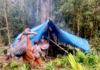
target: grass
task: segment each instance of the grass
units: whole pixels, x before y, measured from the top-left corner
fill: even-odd
[[[83,58],[83,53],[82,53],[81,57],[82,57],[81,59],[80,56],[81,55],[72,55],[68,56],[66,55],[58,57],[57,58],[52,60],[52,59],[48,62],[44,62],[43,60],[44,69],[42,70],[99,70],[100,68],[100,59],[98,55],[88,54],[84,55],[86,58]],[[31,70],[27,68],[29,68],[29,65],[28,64],[26,65],[22,63],[20,64],[19,62],[17,65],[15,61],[9,64],[7,64],[7,63],[3,65],[4,68],[10,70],[8,69],[13,70],[23,70],[21,69],[26,70]],[[42,69],[38,66],[34,68],[36,68],[36,70],[40,70]],[[79,59],[79,60],[76,60],[76,58]],[[83,60],[81,62],[80,59]],[[77,67],[76,68],[76,69],[73,68]],[[12,67],[11,65],[12,63]],[[77,69],[78,68],[80,69]]]

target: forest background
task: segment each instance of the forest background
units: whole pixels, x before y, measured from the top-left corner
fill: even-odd
[[[51,18],[54,23],[60,28],[75,35],[79,36],[88,40],[90,44],[92,44],[91,46],[96,48],[96,50],[100,51],[100,42],[99,44],[100,38],[100,0],[0,0],[0,43],[4,45],[8,45],[9,43],[8,39],[9,39],[7,35],[8,35],[8,30],[9,29],[10,39],[11,43],[13,42],[15,37],[20,33],[27,27],[32,28],[40,24],[45,22],[47,19]],[[8,21],[8,29],[7,27],[7,26],[5,18],[5,12],[7,15],[6,17]]]

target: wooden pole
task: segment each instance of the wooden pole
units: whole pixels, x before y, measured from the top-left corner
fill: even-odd
[[[48,31],[48,38],[50,38],[50,32]],[[47,48],[47,54],[48,56],[48,51],[49,51]],[[50,45],[49,39],[48,42]],[[49,26],[48,27],[47,25],[48,29],[49,30]]]
[[[23,28],[25,29],[26,28],[25,17],[25,0],[23,0]]]
[[[9,46],[11,44],[10,35],[9,29],[9,25],[7,17],[6,6],[5,0],[1,0],[3,1],[4,13],[5,15],[4,16],[6,21],[7,33],[8,31],[7,35],[8,34]]]
[[[67,53],[68,53],[65,49],[61,47],[56,43],[52,40],[47,37],[46,38],[53,43],[58,47]]]
[[[52,43],[50,41],[50,44],[51,48],[50,46],[51,52],[51,57],[53,54]],[[49,26],[49,40],[50,38],[51,28]]]

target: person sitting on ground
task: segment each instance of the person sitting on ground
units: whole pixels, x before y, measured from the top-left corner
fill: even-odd
[[[45,61],[47,61],[46,57],[47,55],[47,50],[49,47],[49,43],[46,43],[48,42],[44,39],[43,35],[42,37],[39,41],[39,44],[37,45],[39,45],[42,52],[42,56]]]
[[[36,39],[34,42],[33,50],[33,54],[35,59],[34,62],[34,66],[35,66],[39,65],[41,68],[42,64],[41,66],[42,61],[41,57],[42,53],[40,47],[38,45],[38,41]]]

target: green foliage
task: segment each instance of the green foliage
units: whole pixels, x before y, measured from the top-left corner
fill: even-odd
[[[70,53],[68,56],[68,59],[71,65],[74,70],[78,70],[78,66],[77,68],[76,62],[74,58]]]
[[[46,66],[46,70],[54,70],[54,66],[53,66],[51,61],[47,63]]]
[[[4,62],[2,70],[3,69],[4,70],[8,70],[9,68],[9,64],[5,63]]]
[[[49,15],[58,26],[66,31],[70,32],[74,34],[78,33],[77,32],[77,22],[79,21],[77,21],[79,17],[81,0],[53,0],[49,1],[50,3],[50,7],[49,11],[50,13]],[[93,27],[93,32],[91,33],[93,33],[92,37],[94,37],[96,34],[99,38],[100,36],[100,12],[99,14],[100,8],[100,0],[83,0],[82,14],[80,22],[80,35],[81,37],[85,37],[86,39],[90,39],[91,30]],[[17,1],[13,0],[14,1],[10,0],[7,0],[6,3],[7,7],[6,11],[7,9],[8,23],[9,21],[10,35],[12,43],[14,39],[14,37],[15,35],[21,33],[23,30],[23,1],[21,0],[15,0]],[[26,0],[25,3],[25,17],[26,21],[25,19],[26,26],[31,28],[35,26],[36,25],[37,25],[41,22],[40,18],[41,20],[41,13],[40,8],[41,2],[39,1],[32,0],[28,1]],[[3,5],[2,0],[0,2],[0,28],[2,28],[6,27],[6,25],[4,15]],[[2,30],[1,33],[3,42],[2,40],[2,42],[6,44],[6,45],[8,44],[7,31],[8,30]],[[38,15],[37,13],[38,11]],[[37,5],[38,4],[40,5]]]
[[[36,66],[35,68],[39,70],[41,70],[40,66]]]
[[[71,55],[73,54],[69,54],[68,57],[68,59],[71,65],[74,70],[83,70],[82,66],[78,63],[77,64],[73,56]]]
[[[10,63],[10,67],[13,68],[18,67],[18,63],[16,61],[12,61],[14,62]]]
[[[99,70],[100,68],[100,58],[98,54],[97,56],[97,53],[92,52],[94,53],[90,52],[92,53],[84,53],[79,50],[78,49],[76,55],[71,55],[70,53],[67,57],[67,55],[61,56],[62,55],[58,56],[54,61],[54,59],[49,62],[44,62],[43,61],[44,67],[45,65],[44,70],[61,70],[59,69],[64,70]],[[4,68],[2,69],[15,70],[30,70],[29,66],[30,67],[31,66],[27,63],[26,65],[21,63],[21,65],[19,62],[17,67],[15,66],[14,66],[16,62],[12,63],[14,64],[13,67],[14,68],[8,67],[12,64],[8,65],[10,64],[4,64],[3,66]],[[36,70],[41,70],[41,67],[38,66],[34,68],[38,69]]]
[[[9,64],[5,63],[3,64],[3,68],[7,67]]]
[[[23,66],[22,65],[21,70],[28,70],[29,69],[29,65],[28,68],[24,63]]]
[[[97,51],[100,51],[100,38],[97,36],[95,36],[92,40],[92,47],[95,47]]]
[[[80,51],[78,51],[75,56],[74,56],[76,61],[79,63],[80,63],[85,66],[93,68],[96,68],[100,61],[98,55],[95,53],[90,52],[92,53],[86,53],[86,54]]]
[[[14,61],[10,63],[4,63],[2,68],[4,69],[2,70],[30,70],[29,67],[29,65],[27,63],[24,67],[24,65],[21,61],[21,64],[20,62],[18,63],[15,61]]]
[[[89,53],[91,54],[87,54],[86,56],[87,60],[86,58],[86,63],[84,63],[90,67],[94,68],[95,67],[96,68],[99,62],[99,58],[98,58],[97,54],[95,54]]]
[[[62,66],[61,61],[58,57],[55,61],[56,66]]]
[[[18,70],[18,68],[14,68],[14,70]]]
[[[56,66],[61,67],[66,67],[67,63],[68,63],[67,56],[63,55],[65,56],[63,56],[60,58],[55,59],[54,63],[55,63]]]
[[[85,63],[86,57],[85,53],[81,52],[77,52],[75,58],[76,61],[80,63]]]

